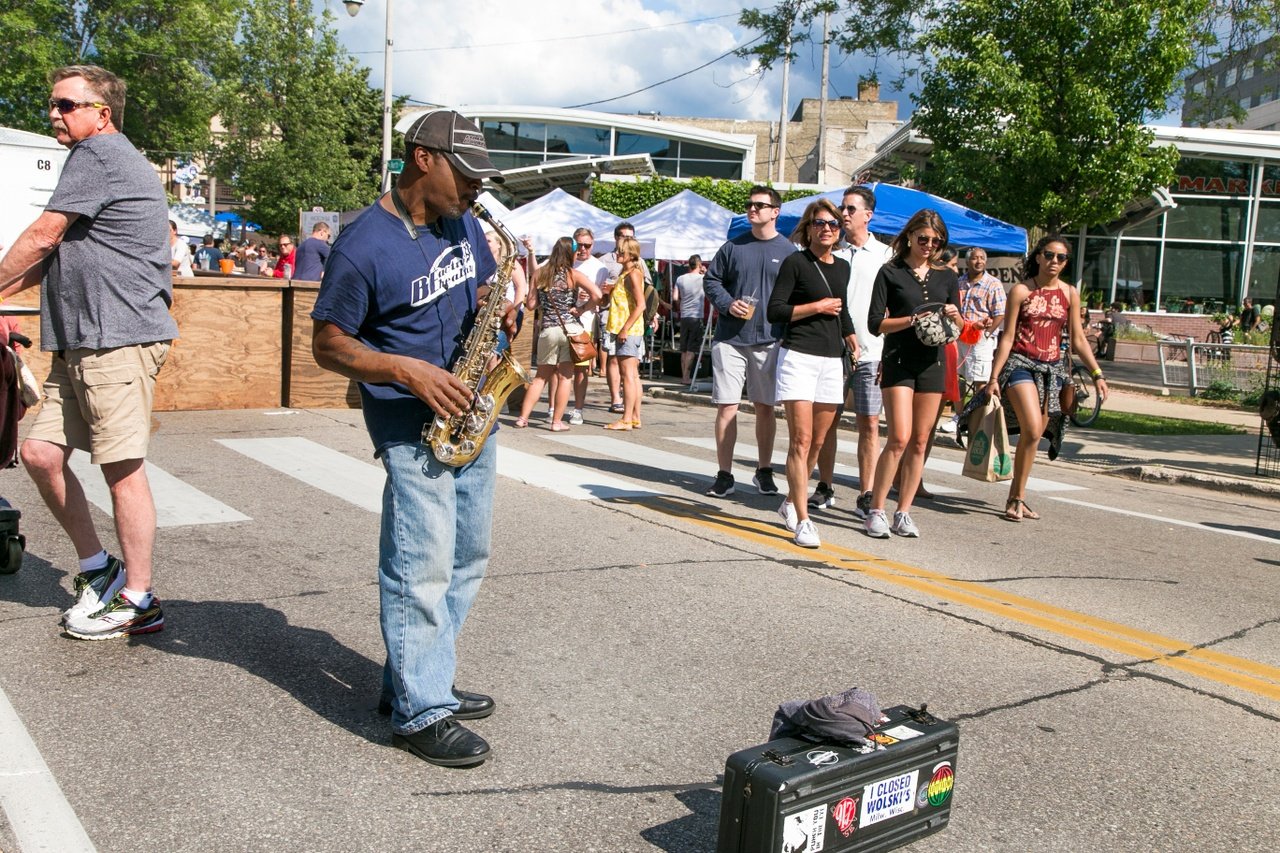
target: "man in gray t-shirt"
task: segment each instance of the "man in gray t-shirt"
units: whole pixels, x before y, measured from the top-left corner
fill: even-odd
[[[682,378],[682,383],[689,386],[692,382],[691,367],[700,348],[704,330],[703,322],[705,297],[704,290],[705,267],[699,255],[692,255],[688,261],[688,271],[676,279],[671,301],[678,306]]]
[[[152,591],[151,564],[156,525],[155,509],[145,469],[155,379],[179,330],[169,311],[172,295],[167,201],[156,171],[120,132],[125,99],[125,83],[97,66],[69,66],[53,72],[49,117],[58,142],[71,150],[47,208],[21,236],[0,263],[0,298],[42,283],[41,349],[53,352],[50,374],[43,387],[44,403],[23,443],[20,456],[53,514],[70,537],[80,559],[80,573],[75,579],[76,602],[62,616],[67,634],[80,639],[103,639],[162,630],[165,618]],[[111,493],[115,526],[124,561],[106,553],[95,527],[83,489],[66,464],[75,449],[89,452],[92,463],[100,465]]]

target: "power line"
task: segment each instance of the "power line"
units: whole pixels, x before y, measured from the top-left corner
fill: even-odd
[[[739,13],[735,12],[722,15],[644,27],[612,31],[587,33],[579,35],[555,36],[544,39],[515,41],[474,45],[452,45],[436,47],[406,48],[402,49],[392,48],[395,54],[415,52],[431,52],[465,50],[474,50],[514,46],[519,47],[537,44],[598,38],[607,36],[636,33],[719,20],[732,17],[736,18]],[[383,50],[349,51],[353,55],[380,54]]]
[[[689,75],[705,68],[764,38],[763,34],[752,40],[737,46],[705,63],[697,67],[625,94],[586,103],[566,107],[566,109],[574,109],[597,105],[623,99],[649,90]]]

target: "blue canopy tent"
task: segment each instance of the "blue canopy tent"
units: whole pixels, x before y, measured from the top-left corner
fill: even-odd
[[[934,209],[940,214],[948,230],[949,244],[954,247],[980,247],[992,252],[1024,255],[1027,250],[1026,230],[929,193],[900,186],[880,183],[865,184],[876,194],[876,209],[869,228],[875,234],[896,236],[915,213],[922,209]],[[824,193],[783,203],[776,225],[778,232],[789,237],[808,205],[822,196],[830,200],[838,207],[842,203],[844,187]],[[747,232],[750,228],[745,214],[739,214],[731,221],[728,236],[732,238]]]

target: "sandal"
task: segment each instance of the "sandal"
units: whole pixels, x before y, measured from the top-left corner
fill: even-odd
[[[1021,508],[1023,503],[1020,499],[1014,498],[1009,498],[1006,503],[1006,507],[1003,516],[1004,519],[1012,522],[1020,522],[1022,518]]]
[[[1018,502],[1021,516],[1023,519],[1034,520],[1040,520],[1040,515],[1033,510],[1023,501],[1019,500]]]
[[[568,431],[570,428],[568,424],[563,421],[555,421],[550,426],[550,431]]]
[[[637,430],[642,429],[642,422],[639,420],[634,420],[630,422],[633,429]]]
[[[529,425],[527,419],[523,418],[519,418],[513,423],[513,427],[519,429],[525,428]]]
[[[607,410],[611,413],[621,414],[624,413],[624,403],[612,403]]]
[[[607,430],[618,430],[629,431],[633,429],[631,422],[623,420],[619,420],[603,426],[603,428]]]

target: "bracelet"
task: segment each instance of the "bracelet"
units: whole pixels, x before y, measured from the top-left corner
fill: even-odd
[[[1102,379],[1104,378],[1102,370],[1099,368],[1095,368],[1091,373],[1091,377],[1096,380],[1097,379]]]

